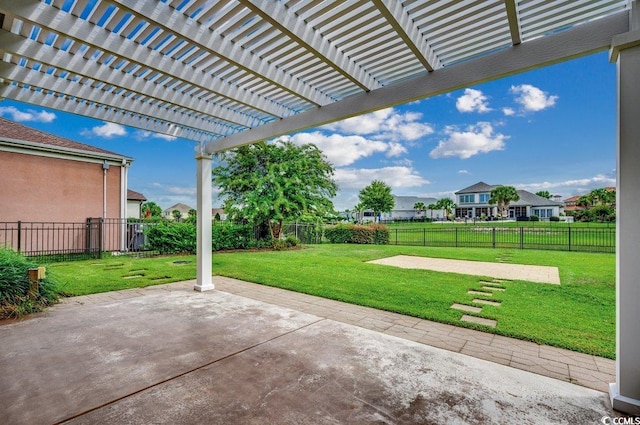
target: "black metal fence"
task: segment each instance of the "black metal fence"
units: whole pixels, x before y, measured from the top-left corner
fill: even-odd
[[[390,244],[399,245],[450,247],[474,247],[497,248],[552,250],[610,253],[615,253],[615,228],[611,227],[592,228],[574,227],[555,228],[545,227],[481,227],[446,227],[429,229],[425,228],[416,229],[400,228],[390,229]]]
[[[153,225],[128,219],[113,219],[89,218],[83,223],[43,222],[0,222],[0,246],[15,250],[27,256],[49,261],[65,261],[70,260],[100,258],[103,252],[107,251],[128,252],[141,252],[144,248],[144,226]]]

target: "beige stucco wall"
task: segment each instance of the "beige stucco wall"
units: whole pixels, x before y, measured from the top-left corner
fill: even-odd
[[[101,163],[91,163],[10,152],[0,151],[0,222],[24,221],[29,222],[84,222],[89,217],[103,217],[103,171]],[[120,214],[121,171],[119,166],[111,166],[107,172],[107,218],[118,218]]]

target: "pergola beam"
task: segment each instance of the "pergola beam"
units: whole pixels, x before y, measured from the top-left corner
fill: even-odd
[[[505,0],[505,6],[508,19],[510,32],[512,41],[512,45],[518,45],[522,43],[520,24],[518,16],[516,0]]]
[[[629,12],[623,12],[581,25],[557,34],[518,45],[506,50],[446,68],[371,92],[356,95],[327,106],[306,111],[296,116],[266,124],[262,126],[207,143],[206,152],[213,153],[223,151],[228,149],[314,127],[408,102],[426,98],[492,80],[608,49],[613,36],[629,30]]]
[[[282,3],[269,0],[238,0],[244,5],[271,25],[287,35],[337,72],[357,85],[365,91],[381,88],[381,84],[351,59],[345,55],[337,48],[323,38],[321,34],[309,25],[303,22],[286,8]]]
[[[442,65],[439,59],[405,11],[401,3],[397,0],[372,0],[382,14],[394,29],[398,35],[421,63],[427,71],[431,71],[441,68]]]

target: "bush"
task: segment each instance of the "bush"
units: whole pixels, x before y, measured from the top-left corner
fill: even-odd
[[[363,225],[341,225],[343,224],[325,229],[325,236],[330,243],[344,243],[367,244],[388,244],[390,237],[390,231],[385,225],[377,224],[367,226]]]
[[[531,215],[529,218],[530,221],[535,222],[539,221],[539,217],[536,215]]]
[[[163,254],[189,253],[192,254],[196,252],[196,226],[190,223],[172,221],[174,222],[165,221],[152,226],[147,226],[145,230],[146,236],[145,248],[158,251]]]
[[[54,281],[49,277],[40,281],[38,285],[32,288],[28,276],[28,269],[37,267],[35,263],[16,252],[5,248],[0,248],[0,319],[19,317],[25,314],[41,311],[47,306],[57,302],[58,296]]]
[[[254,239],[254,235],[253,226],[249,225],[242,225],[226,224],[227,223],[215,225],[212,230],[212,250],[214,251],[234,249],[246,249],[256,247],[258,246]]]
[[[560,221],[560,217],[556,216],[552,216],[551,218],[550,216],[550,221],[553,222],[558,222]]]

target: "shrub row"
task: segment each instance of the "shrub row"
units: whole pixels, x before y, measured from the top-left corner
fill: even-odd
[[[370,225],[366,226],[362,225],[350,225],[340,224],[335,226],[326,228],[324,233],[327,240],[331,243],[343,243],[366,244],[388,244],[390,239],[390,231],[386,226],[379,224]]]
[[[38,285],[32,286],[28,276],[29,269],[37,267],[35,263],[12,250],[0,248],[0,319],[19,317],[23,315],[41,311],[47,306],[56,302],[58,298],[55,284],[50,277],[40,281]]]
[[[153,226],[148,226],[145,231],[146,236],[145,249],[157,251],[163,254],[191,253],[196,253],[197,234],[195,225],[187,222],[167,222],[159,223]],[[226,224],[213,225],[212,232],[212,251],[271,247],[275,249],[282,249],[296,246],[300,242],[294,237],[276,241],[264,240],[256,240],[253,226],[244,224]]]

